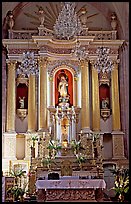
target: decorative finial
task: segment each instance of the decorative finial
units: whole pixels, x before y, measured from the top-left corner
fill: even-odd
[[[39,7],[39,11],[38,11],[40,23],[41,26],[43,26],[45,18],[44,15],[44,11],[42,7]]]
[[[14,12],[10,11],[8,13],[8,23],[10,30],[11,28],[11,31],[14,26],[14,21],[13,16],[14,18],[13,13]]]
[[[113,30],[116,30],[117,22],[117,17],[114,11],[111,15],[111,26]]]

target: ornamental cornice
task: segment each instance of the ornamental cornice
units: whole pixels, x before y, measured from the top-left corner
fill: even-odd
[[[74,73],[74,76],[77,77],[79,72],[79,63],[78,61],[70,60],[52,60],[54,61],[49,61],[48,66],[47,64],[47,69],[50,76],[51,78],[53,75],[54,71],[63,65],[64,67],[64,65],[70,69],[72,69]]]
[[[8,54],[23,54],[23,52],[27,52],[27,49],[8,49]],[[35,53],[33,54],[38,54],[38,50],[34,49],[28,49],[28,51],[33,52]]]

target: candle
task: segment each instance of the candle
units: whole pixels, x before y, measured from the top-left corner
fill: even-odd
[[[94,134],[93,136],[93,143],[94,141]]]
[[[51,125],[49,128],[49,132],[51,135]]]
[[[43,139],[45,139],[45,132],[43,132]]]
[[[38,142],[40,142],[40,135],[38,138]]]
[[[57,107],[57,114],[58,112],[58,105]]]

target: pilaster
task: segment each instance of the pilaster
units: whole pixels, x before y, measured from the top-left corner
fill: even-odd
[[[28,131],[30,132],[34,132],[36,129],[36,97],[35,82],[35,77],[34,75],[30,75],[29,78],[29,87],[28,102]]]
[[[16,107],[16,92],[15,75],[16,65],[16,61],[7,61],[8,66],[8,70],[7,87],[7,116],[6,127],[6,131],[11,133],[15,132],[15,123]]]
[[[94,61],[91,61],[92,73],[92,130],[95,131],[100,131],[100,109],[99,94],[99,85],[98,76],[98,72],[94,67]]]
[[[84,129],[89,129],[90,127],[90,110],[89,106],[90,108],[89,101],[89,66],[88,61],[82,60],[80,65],[81,67],[82,84],[81,89],[82,87],[82,101],[81,106],[82,104],[81,115],[81,128]]]
[[[39,60],[39,67],[40,71],[39,82],[39,90],[40,88],[39,95],[39,115],[38,130],[46,130],[47,128],[47,58],[45,57],[41,57]]]

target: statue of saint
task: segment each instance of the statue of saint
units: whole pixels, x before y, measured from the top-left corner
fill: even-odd
[[[64,75],[62,75],[60,79],[59,85],[58,86],[58,90],[59,92],[61,97],[66,98],[68,94],[67,91],[68,93],[68,83]]]
[[[19,99],[20,107],[20,109],[24,109],[24,101],[25,97],[21,98],[22,97],[19,97],[20,101]]]
[[[109,107],[109,99],[107,98],[105,99],[103,99],[102,102],[102,109],[108,109]]]

